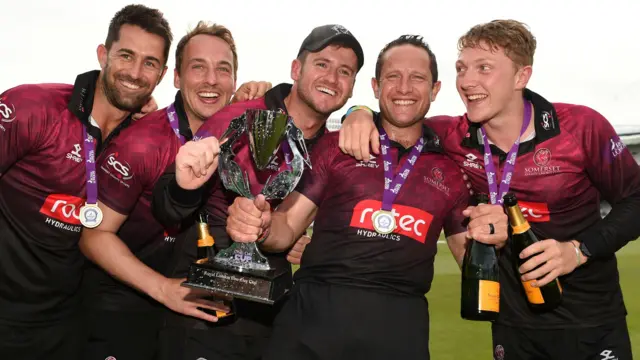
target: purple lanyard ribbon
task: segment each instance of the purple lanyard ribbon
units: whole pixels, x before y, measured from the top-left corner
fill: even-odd
[[[287,169],[290,171],[292,170],[292,164],[291,166],[292,156],[292,152],[290,146],[288,142],[288,138],[285,138],[282,144],[282,150],[284,154],[285,161]]]
[[[395,162],[390,153],[391,144],[387,134],[383,127],[379,126],[379,135],[381,142],[381,151],[383,159],[385,181],[382,205],[382,210],[391,212],[393,203],[406,179],[413,168],[424,146],[423,132],[412,149],[397,175],[393,179],[393,171],[395,167]]]
[[[87,204],[93,205],[97,204],[97,179],[95,157],[95,145],[94,138],[87,131],[86,126],[83,126],[84,150],[86,170],[86,182]]]
[[[179,139],[182,145],[184,145],[186,141],[185,137],[180,134],[179,129],[179,121],[176,112],[174,103],[172,103],[166,110],[169,122],[174,132]]]
[[[512,178],[520,143],[520,138],[525,132],[530,122],[531,116],[531,105],[530,101],[524,100],[524,115],[523,122],[519,137],[518,137],[507,155],[507,159],[504,166],[502,180],[498,189],[495,166],[493,160],[490,145],[485,131],[483,127],[480,128],[484,147],[484,158],[485,170],[487,177],[490,193],[490,198],[491,204],[498,204],[502,205],[504,195],[508,192]],[[499,192],[501,197],[497,198]]]

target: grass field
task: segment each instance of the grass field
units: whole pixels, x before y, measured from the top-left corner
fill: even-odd
[[[431,329],[430,337],[432,358],[440,360],[453,360],[492,359],[492,350],[490,328],[489,324],[466,321],[462,320],[459,315],[459,299],[460,293],[459,284],[460,272],[451,255],[446,244],[440,244],[435,266],[436,272],[432,288],[427,297],[430,303]],[[633,351],[636,356],[640,355],[640,289],[637,284],[640,273],[640,241],[634,241],[621,250],[617,254],[623,292],[628,312],[628,323]]]
[[[444,360],[463,360],[492,359],[492,349],[490,327],[489,323],[465,321],[460,318],[459,311],[460,287],[460,272],[446,244],[439,244],[435,267],[435,275],[432,288],[427,297],[429,299],[431,322],[430,328],[431,354],[433,359]],[[621,282],[628,313],[627,317],[633,351],[636,356],[640,356],[640,288],[637,284],[640,273],[640,239],[629,244],[617,253]]]

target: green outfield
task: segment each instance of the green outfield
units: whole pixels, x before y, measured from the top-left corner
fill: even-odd
[[[444,360],[460,360],[493,359],[489,324],[465,321],[459,317],[460,272],[451,255],[446,244],[439,244],[435,268],[435,276],[432,288],[428,296],[430,304],[431,323],[430,344],[433,359]],[[628,312],[628,322],[634,354],[640,355],[640,288],[637,284],[637,277],[640,273],[640,241],[634,241],[618,252],[618,261],[623,291]]]
[[[440,245],[435,266],[436,272],[432,288],[427,297],[430,303],[431,325],[431,345],[432,358],[440,360],[459,360],[492,359],[490,328],[489,324],[464,321],[459,317],[459,271],[445,243]],[[618,252],[618,263],[623,291],[628,312],[628,322],[634,354],[640,354],[640,288],[637,284],[637,278],[640,273],[640,241],[634,241]]]

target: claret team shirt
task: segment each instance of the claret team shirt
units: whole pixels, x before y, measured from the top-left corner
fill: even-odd
[[[240,116],[250,109],[273,110],[287,111],[284,100],[289,94],[292,88],[290,84],[283,83],[278,85],[266,92],[264,97],[253,100],[231,104],[220,110],[202,125],[202,132],[220,139],[229,126],[232,120]],[[225,189],[217,174],[210,181],[211,188],[207,190],[205,209],[210,213],[209,220],[212,234],[215,239],[216,252],[231,245],[232,241],[226,231],[226,220],[228,216],[228,208],[239,195],[232,191]],[[283,151],[280,149],[269,165],[262,171],[257,170],[253,161],[249,146],[248,137],[245,132],[234,144],[232,152],[236,155],[234,160],[244,172],[252,189],[252,194],[258,194],[269,178],[287,169]],[[180,258],[173,276],[186,276],[190,264],[195,261],[196,251],[195,238],[188,240],[184,246],[180,245],[186,255]],[[265,253],[271,265],[278,268],[291,268],[286,259],[286,252],[281,253]],[[313,137],[305,140],[305,145],[310,154],[315,150],[315,145],[328,131],[324,125]],[[175,200],[170,200],[165,197],[166,193],[158,192],[160,199],[155,199],[157,210],[167,213],[166,209]],[[281,200],[271,200],[270,203],[273,209],[279,204]],[[180,194],[175,194],[172,199],[181,200]],[[193,211],[201,205],[195,205],[189,210]],[[167,174],[172,178],[175,174]],[[177,190],[182,194],[186,191]]]
[[[77,245],[82,227],[79,218],[79,211],[86,198],[86,177],[83,126],[94,139],[98,153],[125,127],[130,123],[130,119],[125,120],[103,142],[100,130],[89,121],[99,70],[78,75],[74,85],[54,84],[22,85],[6,91],[0,95],[0,321],[12,323],[41,323],[65,318],[72,312],[79,299],[78,292],[84,259]]]
[[[525,217],[540,240],[553,239],[560,241],[572,240],[600,221],[600,201],[604,199],[613,204],[628,196],[640,192],[640,169],[630,153],[605,118],[594,110],[584,106],[560,103],[551,103],[532,91],[526,90],[523,95],[534,105],[535,138],[520,144],[514,172],[511,180],[510,191],[514,192]],[[599,256],[560,279],[563,289],[563,302],[557,310],[540,314],[532,312],[528,306],[514,263],[510,247],[506,246],[500,254],[501,310],[498,322],[506,325],[535,328],[561,328],[594,326],[623,318],[626,313],[621,292],[615,255]],[[433,117],[425,121],[442,137],[445,150],[469,176],[475,190],[489,193],[483,161],[484,151],[479,126],[468,121],[465,116],[457,117]],[[498,181],[502,180],[502,171],[507,154],[491,144],[492,156]]]
[[[98,199],[107,206],[120,214],[127,215],[127,219],[116,234],[129,248],[134,255],[149,267],[166,276],[179,228],[164,228],[153,216],[150,205],[152,193],[155,183],[174,160],[181,143],[170,124],[166,107],[142,118],[126,129],[106,147],[97,163],[99,191]],[[144,309],[155,303],[152,299],[113,278],[103,270],[92,263],[85,275],[85,284],[87,296],[85,303],[89,306],[109,310],[123,310]],[[187,140],[191,138],[191,132],[179,92],[174,103],[176,111],[175,117],[179,123],[179,131]]]
[[[295,282],[317,282],[335,285],[355,286],[387,293],[423,296],[430,290],[438,238],[443,228],[447,236],[466,231],[462,211],[469,205],[469,195],[457,165],[443,153],[440,139],[425,125],[425,146],[392,205],[397,227],[391,234],[382,235],[373,228],[372,217],[374,212],[381,209],[385,180],[382,156],[376,156],[367,162],[359,161],[341,152],[338,143],[338,133],[329,133],[319,141],[312,155],[313,168],[305,171],[297,191],[318,205],[312,241],[306,248],[300,269],[295,274]],[[391,141],[390,155],[396,159],[395,176],[411,151]]]

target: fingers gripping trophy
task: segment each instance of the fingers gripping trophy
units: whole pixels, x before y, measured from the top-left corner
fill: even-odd
[[[243,197],[254,199],[257,195],[250,185],[247,169],[243,169],[235,160],[234,143],[244,135],[248,136],[249,149],[256,172],[271,171],[268,167],[282,148],[287,169],[269,176],[264,184],[257,184],[261,188],[260,193],[268,200],[283,199],[294,190],[302,175],[305,164],[311,167],[302,131],[295,126],[291,117],[280,111],[249,109],[241,116],[233,119],[221,139],[218,170],[223,186]],[[255,243],[234,243],[204,263],[191,265],[185,286],[202,288],[224,296],[230,296],[269,304],[273,304],[289,290],[292,284],[291,276],[288,270],[275,268],[270,265],[267,257],[262,254]]]

